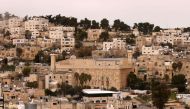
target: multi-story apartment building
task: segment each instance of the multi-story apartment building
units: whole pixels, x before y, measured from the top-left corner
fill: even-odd
[[[68,51],[74,48],[75,44],[75,39],[73,37],[69,37],[65,36],[61,38],[61,51]]]
[[[162,35],[163,34],[172,35],[178,35],[182,34],[182,30],[180,29],[163,29],[165,30],[161,30]]]
[[[70,32],[74,32],[75,31],[75,27],[71,27],[57,26],[53,26],[49,28],[50,31],[54,31],[58,30],[59,31]]]
[[[0,50],[0,56],[1,58],[12,57],[16,57],[16,50],[17,49],[14,48],[10,49]]]
[[[9,28],[20,27],[22,24],[23,19],[22,19],[18,17],[14,17],[9,19],[8,20],[8,26]]]
[[[3,20],[1,21],[0,22],[0,29],[8,28],[8,20]]]
[[[97,41],[99,38],[102,32],[104,32],[104,30],[102,29],[89,29],[87,30],[88,36],[87,40],[90,41]]]
[[[35,59],[36,54],[42,49],[39,47],[31,47],[28,46],[20,48],[23,50],[21,57],[23,59],[27,60],[31,60]]]
[[[48,29],[48,25],[49,21],[47,19],[38,17],[33,17],[33,18],[26,21],[25,22],[25,30],[33,31],[37,30],[42,31],[43,30],[47,30]]]
[[[44,38],[39,38],[35,39],[37,40],[37,45],[43,48],[47,48],[52,46],[53,44],[53,43],[52,39]]]
[[[131,61],[129,61],[131,57],[131,55],[129,55],[128,59],[124,58],[108,58],[90,59],[74,59],[74,58],[61,61],[57,62],[54,60],[56,60],[55,55],[51,55],[51,71],[55,72],[64,71],[70,71],[75,72],[79,74],[84,73],[91,75],[92,79],[86,83],[88,85],[92,87],[90,88],[104,88],[108,89],[112,87],[114,87],[118,89],[124,89],[127,85],[127,76],[132,69],[132,65]],[[73,84],[71,85],[75,85],[77,84]]]
[[[171,43],[173,46],[174,42],[173,44],[174,40],[174,35],[165,34],[167,35],[162,35],[156,36],[156,41],[158,44],[163,43]]]
[[[64,36],[64,35],[63,31],[56,30],[54,31],[49,31],[49,38],[50,38],[54,41],[52,42],[56,42],[61,41],[61,40]]]
[[[106,51],[113,49],[116,49],[121,50],[121,49],[125,50],[126,48],[126,40],[125,39],[117,38],[113,38],[113,41],[111,42],[103,42],[103,50]]]
[[[9,28],[9,32],[12,34],[16,34],[20,35],[25,33],[25,31],[23,27],[12,27],[14,28]]]
[[[13,45],[20,46],[28,44],[29,40],[27,39],[13,39]]]
[[[142,54],[145,55],[159,55],[161,48],[160,46],[143,46],[142,49]]]
[[[74,76],[74,72],[60,71],[61,72],[52,73],[45,75],[45,89],[51,89],[52,91],[56,91],[58,84],[60,84],[64,82],[68,84],[73,85],[74,83],[74,78],[75,80]]]
[[[160,78],[164,78],[164,77],[166,74],[171,78],[173,74],[171,73],[173,73],[172,66],[172,58],[169,56],[165,55],[165,56],[158,55],[154,56],[156,55],[152,55],[146,56],[148,55],[143,55],[139,57],[136,61],[135,66],[134,64],[135,73],[140,77],[144,79],[148,79],[147,80],[150,78],[156,77]]]
[[[41,49],[40,47],[31,47],[27,46],[25,47],[19,47],[23,50],[22,51],[20,58],[22,59],[29,60],[33,60],[34,59],[36,55]],[[12,49],[1,50],[0,53],[0,57],[4,58],[7,57],[17,57],[17,53],[16,48],[12,48]]]
[[[34,30],[31,32],[32,36],[36,37],[40,36],[40,32],[36,29],[37,30]]]

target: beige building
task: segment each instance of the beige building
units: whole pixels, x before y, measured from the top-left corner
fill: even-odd
[[[167,56],[162,55],[161,57],[161,55],[155,56],[154,55],[150,56],[143,55],[139,57],[136,62],[134,66],[135,72],[137,75],[143,79],[147,79],[155,77],[160,78],[165,78],[163,77],[167,74],[171,79],[172,75],[172,71],[173,73],[172,66],[172,59],[171,57],[166,55]]]
[[[28,44],[29,40],[27,39],[13,39],[13,45],[20,46]]]
[[[57,87],[58,89],[58,84],[64,83],[63,82],[71,85],[75,84],[74,81],[75,83],[74,78],[74,72],[68,71],[58,71],[60,72],[52,73],[51,73],[47,75],[45,75],[45,89],[51,89],[52,91],[56,91]]]
[[[159,46],[143,46],[142,49],[142,54],[145,55],[159,55],[160,53],[161,47]]]
[[[97,41],[99,38],[102,32],[104,32],[104,30],[102,29],[89,29],[87,30],[88,36],[87,41]]]
[[[33,60],[38,52],[39,51],[41,50],[40,47],[21,47],[22,51],[21,58],[27,60]],[[11,48],[13,49],[1,50],[0,52],[0,56],[1,58],[10,57],[17,57],[16,52],[16,48]]]
[[[103,50],[106,51],[113,49],[120,50],[125,50],[126,48],[126,40],[125,39],[117,38],[113,38],[113,41],[111,42],[103,42]]]
[[[53,31],[49,31],[49,38],[53,40],[53,42],[59,42],[64,36],[64,35],[63,31],[57,30]]]
[[[18,34],[19,35],[24,34],[25,31],[23,27],[12,27],[14,28],[9,28],[9,32],[12,34]]]
[[[51,31],[55,31],[58,30],[59,31],[70,32],[74,32],[75,31],[75,27],[71,27],[57,26],[51,26],[53,27],[49,27],[50,32]]]
[[[47,19],[38,17],[33,17],[33,18],[26,21],[25,22],[25,30],[33,31],[38,30],[39,30],[39,31],[48,29],[48,25],[49,21]]]
[[[65,37],[67,36],[61,38],[61,51],[68,51],[74,48],[75,46],[75,39],[72,37]]]
[[[22,59],[31,60],[35,59],[36,54],[42,49],[39,47],[22,47],[23,52],[21,56]]]
[[[57,62],[55,62],[55,55],[50,55],[52,56],[51,63],[51,70],[54,71],[69,71],[76,72],[80,74],[83,73],[90,74],[92,78],[90,82],[89,82],[86,84],[92,87],[90,88],[104,88],[108,89],[109,88],[114,87],[118,89],[124,89],[127,85],[127,76],[132,69],[132,65],[130,61],[129,60],[131,59],[121,58],[109,58],[91,59],[70,59]],[[131,54],[128,55],[130,55],[129,58],[131,57]],[[74,83],[73,85],[75,85]]]
[[[17,49],[13,48],[12,49],[0,50],[0,56],[1,58],[10,57],[16,57],[16,50]]]
[[[10,28],[17,27],[21,26],[23,20],[21,18],[17,17],[13,17],[9,19],[8,20],[8,27]]]
[[[43,48],[47,48],[52,46],[53,44],[53,40],[52,39],[44,38],[37,38],[36,40],[36,44],[41,47]]]

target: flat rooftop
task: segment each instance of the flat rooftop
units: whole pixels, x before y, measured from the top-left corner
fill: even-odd
[[[85,94],[116,94],[120,92],[118,92],[110,91],[98,89],[84,89],[81,91]]]

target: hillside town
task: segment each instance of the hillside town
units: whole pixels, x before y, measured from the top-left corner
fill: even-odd
[[[163,28],[148,22],[134,23],[134,25],[130,26],[118,18],[112,23],[104,17],[101,21],[92,20],[87,18],[83,19],[78,19],[74,17],[68,17],[61,15],[30,16],[20,17],[6,12],[0,15],[0,83],[1,87],[0,92],[0,108],[5,109],[189,109],[190,105],[190,27],[178,28]]]

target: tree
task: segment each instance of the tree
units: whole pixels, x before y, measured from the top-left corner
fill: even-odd
[[[83,89],[85,86],[84,85],[89,81],[90,82],[92,77],[91,76],[91,75],[85,73],[81,73],[80,75],[76,73],[75,74],[75,78],[77,79],[78,78],[77,82],[79,80],[80,85]]]
[[[69,19],[69,23],[68,26],[77,27],[78,23],[77,22],[77,18],[72,17]]]
[[[6,31],[4,35],[6,38],[6,36],[10,36],[12,34],[8,31]]]
[[[185,28],[184,27],[183,32],[190,32],[190,27],[186,27],[188,28]]]
[[[8,63],[8,59],[6,58],[5,57],[2,61],[3,66],[4,65],[7,65]]]
[[[80,29],[79,29],[76,34],[75,37],[75,39],[80,41],[84,41],[85,38],[86,40],[87,36],[87,32]]]
[[[76,72],[74,75],[75,78],[77,82],[77,86],[79,81],[79,76],[81,76]]]
[[[63,51],[62,54],[62,59],[65,60],[67,55],[68,55],[66,51]]]
[[[137,59],[141,54],[142,54],[138,48],[137,48],[133,54],[133,58]]]
[[[139,23],[134,26],[137,26],[138,30],[144,34],[145,35],[151,34],[153,30],[154,26],[154,24],[151,24],[147,22],[143,23]]]
[[[169,80],[170,79],[168,74],[166,74],[164,75],[164,79],[167,83]]]
[[[38,86],[38,82],[36,81],[32,82],[28,82],[27,81],[26,86],[32,88],[37,88]]]
[[[4,19],[7,20],[11,17],[11,14],[9,12],[5,12],[4,15]]]
[[[27,30],[25,32],[25,38],[27,39],[31,39],[32,34],[31,31]]]
[[[1,13],[0,15],[0,21],[4,20],[3,19],[3,15]]]
[[[81,47],[78,51],[77,55],[78,53],[78,57],[87,57],[92,56],[92,48],[90,47]]]
[[[125,22],[120,22],[120,26],[119,30],[122,31],[123,31],[127,32],[131,30],[130,26],[124,23]]]
[[[22,48],[16,48],[16,53],[17,57],[19,57],[20,58],[23,52]]]
[[[103,28],[102,29],[108,30],[109,28],[109,21],[105,18],[101,20],[101,24],[99,25]]]
[[[26,15],[23,20],[23,22],[27,21],[28,19],[28,15]]]
[[[22,71],[22,72],[25,77],[29,76],[30,72],[31,72],[31,68],[29,67],[25,67]]]
[[[118,29],[119,31],[120,26],[120,22],[122,22],[118,19],[117,19],[113,21],[115,22],[114,23],[112,27],[117,31]]]
[[[45,63],[50,64],[51,60],[51,58],[49,54],[47,53],[42,52],[44,51],[39,51],[36,55],[34,61],[34,62],[39,63]]]
[[[76,40],[75,45],[75,46],[76,49],[80,49],[84,46],[83,45],[82,41],[80,41]]]
[[[43,90],[45,91],[45,95],[48,96],[56,96],[57,95],[56,92],[52,92],[51,90],[47,89]]]
[[[74,95],[75,93],[75,91],[73,87],[67,83],[63,82],[62,83],[58,85],[59,91],[58,89],[58,94],[66,96],[64,95]]]
[[[86,18],[85,19],[80,21],[79,23],[79,27],[80,26],[87,30],[88,29],[91,27],[91,21]]]
[[[180,70],[181,72],[181,69],[183,65],[183,64],[180,60],[177,64],[179,72]]]
[[[174,75],[172,78],[172,85],[177,88],[178,88],[178,91],[181,92],[185,92],[186,88],[186,84],[187,80],[186,81],[185,75],[181,74],[177,74],[179,75]]]
[[[163,29],[158,26],[156,26],[153,31],[154,32],[161,32],[159,31]]]
[[[130,87],[132,89],[137,89],[142,90],[149,89],[149,84],[136,76],[133,72],[130,72],[128,75],[127,79],[127,83],[128,87]]]
[[[131,26],[129,26],[123,22],[118,19],[116,21],[115,19],[113,26],[112,26],[116,31],[120,30],[118,31],[130,31],[131,30],[130,27]]]
[[[109,36],[108,32],[102,32],[100,35],[100,40],[103,41],[108,41],[109,37]]]
[[[178,64],[174,62],[173,64],[172,62],[172,67],[175,72],[176,72],[177,68],[178,68]]]
[[[137,78],[136,75],[132,72],[131,71],[128,75],[127,79],[127,83],[129,87],[133,87],[133,86],[137,81],[136,82]]]
[[[99,28],[99,23],[94,20],[92,20],[91,30],[92,29],[99,29],[100,27]]]
[[[164,109],[164,105],[168,100],[170,95],[170,91],[168,87],[168,86],[163,83],[157,82],[159,81],[152,80],[152,85],[151,83],[152,89],[151,87],[152,95],[152,100],[154,105],[159,109]]]
[[[134,45],[136,42],[135,36],[134,35],[130,35],[130,36],[126,38],[126,43],[130,45]]]
[[[108,90],[113,91],[117,91],[117,88],[113,87],[112,87]]]

